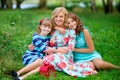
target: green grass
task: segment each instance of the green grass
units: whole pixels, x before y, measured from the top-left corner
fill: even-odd
[[[32,43],[31,42],[32,35],[36,30],[38,25],[38,21],[42,18],[46,17],[50,18],[51,14],[52,11],[46,10],[0,10],[0,80],[12,80],[11,76],[8,75],[10,70],[18,70],[24,67],[21,60],[22,56],[27,49],[28,44]],[[95,48],[103,57],[103,59],[116,65],[120,65],[120,40],[120,14],[116,13],[110,14],[105,15],[104,13],[99,13],[81,12],[76,12],[76,13],[80,18],[84,25],[88,26],[90,29],[92,33],[92,37],[94,42]],[[89,76],[85,78],[74,78],[62,72],[57,72],[56,77],[54,80],[120,80],[120,70],[113,70],[105,71],[100,70],[98,74]],[[44,80],[46,79],[37,73],[27,78],[26,80]]]

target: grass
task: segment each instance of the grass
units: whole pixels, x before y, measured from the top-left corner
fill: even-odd
[[[0,53],[0,80],[12,80],[11,76],[9,76],[9,71],[13,69],[18,70],[24,67],[21,60],[22,56],[27,49],[28,44],[32,43],[31,42],[32,35],[36,30],[38,25],[38,21],[42,18],[46,17],[50,18],[51,14],[52,11],[46,10],[0,10]],[[89,27],[91,32],[92,32],[92,37],[94,42],[95,48],[103,57],[103,59],[116,65],[120,65],[120,40],[120,14],[118,13],[109,14],[105,15],[105,14],[100,12],[100,13],[80,12],[75,12],[80,18],[84,25],[88,26]],[[120,70],[113,70],[105,71],[100,70],[98,74],[89,76],[85,78],[74,78],[62,72],[57,72],[56,77],[54,80],[96,80],[120,80],[120,75],[119,77],[120,71]],[[40,73],[37,73],[27,78],[26,80],[44,80],[46,79],[38,74]]]

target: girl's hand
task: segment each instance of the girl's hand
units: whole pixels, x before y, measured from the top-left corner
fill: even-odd
[[[66,32],[67,31],[63,28],[57,26],[54,28],[62,34],[65,34]]]
[[[60,49],[59,47],[57,51],[61,53],[68,53],[69,52],[69,48],[67,47],[60,47]]]
[[[31,45],[28,45],[28,49],[31,51],[33,51],[35,47],[33,44],[29,44]]]
[[[47,47],[47,48],[44,52],[49,55],[50,54],[55,52],[55,49],[50,47]]]

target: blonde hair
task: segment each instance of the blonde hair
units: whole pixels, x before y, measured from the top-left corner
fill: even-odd
[[[41,32],[41,28],[40,30],[41,25],[44,25],[47,26],[45,25],[50,26],[51,30],[51,32],[47,35],[50,35],[53,29],[53,27],[51,19],[45,18],[41,20],[40,19],[39,25],[37,31],[38,34],[42,33]]]
[[[52,13],[52,22],[55,28],[56,25],[54,21],[55,16],[58,15],[61,11],[65,16],[64,22],[65,20],[64,24],[65,26],[67,21],[68,15],[68,11],[63,7],[58,7],[54,9]]]

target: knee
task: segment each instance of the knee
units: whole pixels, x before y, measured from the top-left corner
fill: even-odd
[[[94,70],[96,70],[95,67],[94,63],[92,62],[88,62],[86,63],[90,64],[91,68]]]
[[[34,61],[36,62],[34,63],[38,63],[36,64],[41,65],[43,61],[41,60],[43,59],[38,59]]]
[[[102,60],[93,60],[93,62],[97,70],[101,69],[104,65],[104,61]]]

